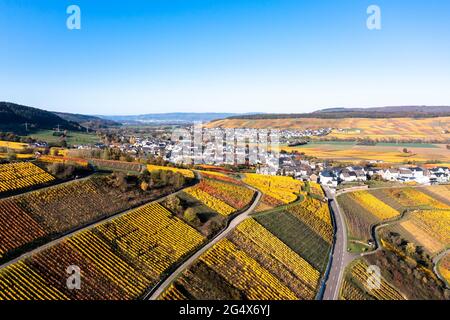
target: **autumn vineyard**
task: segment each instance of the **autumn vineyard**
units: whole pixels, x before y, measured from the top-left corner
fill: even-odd
[[[333,216],[325,191],[319,183],[279,176],[213,171],[100,160],[87,164],[77,163],[82,167],[101,168],[101,172],[70,180],[59,180],[45,170],[55,164],[66,166],[67,154],[40,158],[37,162],[18,162],[0,165],[0,185],[4,194],[0,201],[0,300],[124,300],[137,299],[188,300],[193,299],[310,300],[323,298],[335,236]],[[374,226],[384,224],[377,231],[381,247],[373,253],[353,259],[345,269],[339,289],[339,298],[345,300],[393,300],[414,298],[422,291],[412,292],[404,285],[415,283],[415,279],[395,277],[383,264],[397,256],[409,265],[417,261],[412,273],[427,277],[427,281],[438,288],[434,297],[445,297],[445,290],[440,283],[448,282],[448,255],[444,254],[450,243],[450,205],[446,200],[450,189],[444,186],[373,189],[343,193],[337,197],[348,224],[349,243],[363,243],[372,239]],[[83,281],[82,289],[72,290],[67,285],[68,270],[72,266],[79,268]],[[374,290],[367,284],[371,275],[369,265],[382,268],[380,287]],[[174,272],[180,272],[169,284],[164,281]],[[435,269],[432,260],[438,255],[442,256]],[[204,252],[195,259],[190,257],[203,248]],[[235,219],[240,219],[233,228],[228,225]],[[180,264],[190,261],[186,267],[178,271]],[[361,252],[369,251],[369,245],[364,245]]]
[[[6,192],[16,190],[24,189],[32,186],[44,184],[52,181],[55,178],[37,166],[33,164],[29,163],[15,163],[11,164],[0,164],[0,194]]]
[[[58,1],[0,0],[0,285],[0,318],[20,318],[22,311],[30,311],[32,317],[94,316],[75,307],[93,304],[103,319],[110,320],[108,313],[161,320],[248,319],[280,319],[368,317],[412,320],[408,313],[426,320],[448,314],[450,293],[450,0],[343,1],[249,0]],[[51,303],[63,307],[62,313],[52,306],[43,311],[32,309]]]

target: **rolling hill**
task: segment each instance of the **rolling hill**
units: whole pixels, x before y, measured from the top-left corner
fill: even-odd
[[[78,123],[84,127],[91,129],[95,129],[121,126],[121,124],[115,121],[101,118],[96,116],[77,114],[57,112],[53,113],[65,120]]]
[[[210,122],[207,127],[237,128],[278,129],[295,129],[300,130],[326,128],[332,128],[332,133],[320,139],[325,140],[335,140],[356,141],[362,139],[367,139],[380,142],[419,142],[450,143],[450,107],[386,107],[384,108],[371,108],[367,109],[359,108],[350,109],[342,108],[327,109],[305,114],[264,114],[235,116]]]
[[[10,131],[16,133],[23,133],[27,131],[33,131],[45,129],[50,130],[58,127],[62,130],[72,130],[77,131],[82,129],[82,126],[78,123],[66,120],[51,112],[36,108],[8,102],[0,102],[0,131]]]
[[[97,116],[103,119],[110,120],[117,122],[131,124],[171,123],[186,123],[199,122],[203,121],[206,122],[211,121],[217,119],[221,119],[238,115],[235,113],[186,113],[180,112],[178,113],[156,113],[139,115],[113,116],[103,115]]]
[[[251,114],[231,116],[230,119],[246,119],[250,120],[261,119],[285,119],[308,118],[331,119],[358,118],[426,118],[450,116],[450,106],[396,106],[394,107],[359,108],[332,108],[324,109],[309,113],[289,114]]]

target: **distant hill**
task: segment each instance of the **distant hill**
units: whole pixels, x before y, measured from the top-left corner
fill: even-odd
[[[93,129],[122,126],[121,124],[115,121],[110,120],[106,119],[103,119],[99,117],[89,115],[75,114],[68,113],[54,112],[59,117],[68,121],[73,122],[79,123],[81,125],[86,128]]]
[[[43,129],[51,130],[58,127],[62,130],[73,130],[77,131],[82,129],[81,125],[75,122],[66,120],[51,112],[32,107],[6,102],[0,102],[0,131],[10,131],[16,133],[24,133],[27,127],[29,131],[33,131]]]
[[[181,113],[168,113],[146,114],[142,115],[120,116],[111,116],[103,115],[97,116],[103,119],[110,120],[123,123],[136,123],[140,124],[147,123],[181,123],[204,122],[208,122],[213,120],[225,118],[238,115],[239,114],[233,113]]]
[[[364,140],[379,142],[388,142],[435,143],[450,144],[450,107],[387,107],[385,108],[371,108],[367,109],[357,108],[333,108],[306,114],[272,114],[239,116],[213,121],[206,125],[210,128],[244,128],[267,129],[283,129],[302,130],[327,128],[332,129],[330,134],[319,139],[326,140],[359,141]]]
[[[285,119],[308,118],[331,119],[358,118],[426,118],[450,116],[450,106],[397,106],[395,107],[363,108],[332,108],[320,110],[311,113],[289,114],[257,114],[230,116],[229,119],[246,119],[250,120],[263,119]]]

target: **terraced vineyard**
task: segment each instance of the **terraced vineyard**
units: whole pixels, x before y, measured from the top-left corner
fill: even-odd
[[[1,271],[0,282],[2,290],[0,290],[0,300],[67,300],[66,296],[58,290],[50,287],[46,284],[44,279],[32,269],[22,262],[18,262],[16,265],[7,267]],[[35,290],[30,290],[31,287]]]
[[[445,203],[434,198],[429,194],[418,188],[388,188],[377,190],[352,192],[343,194],[338,197],[338,201],[345,214],[347,222],[349,235],[350,239],[356,239],[362,241],[368,241],[371,237],[370,229],[373,225],[387,220],[391,220],[399,217],[402,212],[416,210],[431,210],[435,209],[448,210],[450,207]]]
[[[163,170],[181,173],[184,176],[188,178],[194,178],[195,176],[192,170],[186,169],[182,169],[178,168],[161,166],[153,165],[147,165],[147,170],[150,171],[159,170]]]
[[[217,180],[224,182],[228,182],[233,184],[234,185],[239,185],[241,186],[245,184],[240,180],[238,180],[232,177],[220,172],[212,171],[201,170],[197,170],[197,172],[199,172],[203,178]]]
[[[416,188],[402,188],[398,189],[392,188],[394,189],[387,189],[383,190],[386,196],[397,202],[400,205],[405,208],[417,208],[423,209],[427,208],[446,209],[450,209],[450,206],[437,200],[430,196],[422,192]]]
[[[34,164],[27,162],[20,162],[18,163],[0,164],[0,193],[11,191],[25,189],[37,185],[48,183],[54,180],[54,177]]]
[[[155,284],[164,273],[183,257],[203,243],[204,237],[195,230],[174,216],[160,205],[156,203],[147,205],[89,230],[75,235],[58,244],[0,270],[0,283],[3,287],[0,291],[0,299],[112,299],[117,300],[138,298],[151,286]],[[67,274],[66,268],[73,265],[78,266],[82,273],[82,285],[80,290],[69,290],[66,285]]]
[[[371,226],[375,224],[380,222],[380,220],[369,212],[365,210],[363,206],[358,203],[348,194],[344,194],[337,198],[340,206],[342,209],[345,216],[348,232],[349,239],[355,239],[363,241],[368,241],[372,236],[370,230]]]
[[[432,254],[435,254],[450,246],[450,210],[419,210],[412,213],[405,219],[399,223],[400,228],[395,230],[400,232],[405,237],[422,246]]]
[[[47,233],[42,226],[29,215],[17,204],[10,200],[0,200],[0,260],[6,254],[14,250],[32,242],[37,239],[44,237]]]
[[[448,205],[450,204],[450,185],[434,185],[421,189],[421,191],[442,202]]]
[[[256,209],[257,212],[261,212],[283,205],[293,202],[298,198],[297,194],[300,193],[301,187],[305,184],[302,182],[289,177],[281,176],[271,176],[255,174],[245,174],[244,182],[263,192],[263,197],[261,203]]]
[[[322,189],[322,188],[319,183],[311,181],[311,182],[308,183],[310,188],[310,193],[311,193],[318,196],[322,197],[326,196],[325,195]]]
[[[381,222],[391,220],[378,230],[378,235],[381,240],[381,250],[369,254],[349,271],[342,288],[341,297],[345,299],[394,299],[390,288],[386,289],[386,294],[371,292],[365,287],[365,275],[361,263],[374,264],[380,267],[384,277],[390,281],[392,289],[397,288],[403,291],[404,296],[413,299],[442,299],[446,297],[445,288],[433,272],[433,264],[432,257],[450,246],[450,211],[445,199],[446,186],[432,186],[417,188],[387,188],[376,190],[349,193],[339,196],[338,200],[345,213],[350,237],[359,240],[368,240],[371,236],[369,227]],[[399,213],[404,213],[400,218]]]
[[[365,261],[360,259],[353,263],[350,267],[341,290],[341,298],[348,300],[364,300],[368,299],[383,300],[404,300],[404,296],[391,285],[382,278],[381,279],[379,288],[371,285],[376,284],[376,283],[369,281],[370,274],[368,270],[369,266]]]
[[[241,210],[249,204],[253,197],[254,193],[255,192],[245,187],[229,183],[225,183],[219,180],[208,179],[204,179],[198,184],[198,188],[206,192],[223,201],[231,206],[237,210]]]
[[[305,200],[298,204],[289,208],[288,211],[298,218],[319,236],[330,244],[332,243],[333,237],[333,230],[330,212],[327,203],[306,196]]]
[[[108,177],[95,176],[90,178],[35,191],[12,198],[0,200],[0,260],[6,256],[13,255],[15,251],[19,251],[26,247],[32,247],[68,231],[141,204],[160,195],[149,192],[144,192],[137,188],[124,191],[113,186]]]
[[[131,213],[107,223],[103,224],[96,229],[103,237],[127,254],[128,258],[135,260],[136,264],[145,266],[144,271],[148,273],[147,277],[153,279],[157,279],[167,268],[196,247],[203,242],[204,238],[194,229],[188,226],[181,220],[175,217],[168,211],[159,204],[152,204],[136,210]],[[150,247],[154,250],[145,251]]]
[[[23,150],[29,147],[29,145],[25,143],[23,143],[7,141],[0,140],[0,147],[3,148],[11,149],[16,150]]]
[[[87,167],[89,164],[87,160],[79,158],[74,158],[62,156],[58,156],[42,155],[43,156],[39,156],[37,160],[44,163],[54,163],[71,164],[75,164],[83,167]]]
[[[181,291],[177,289],[174,284],[171,284],[165,292],[161,295],[160,299],[163,300],[186,300],[188,299]]]
[[[276,299],[314,299],[320,278],[320,272],[299,255],[260,224],[253,219],[247,219],[236,228],[228,238],[220,241],[199,258],[197,262],[183,273],[162,295],[160,299],[229,299],[233,298],[259,300]]]
[[[231,285],[243,291],[248,299],[259,300],[280,299],[295,299],[296,295],[264,268],[245,252],[244,252],[227,240],[223,240],[204,256],[200,260],[221,276],[227,279]]]
[[[113,170],[111,171],[118,170],[130,172],[139,172],[141,171],[143,166],[140,163],[136,162],[117,161],[113,160],[93,159],[89,159],[89,162],[93,164],[94,166],[100,168],[100,169]]]
[[[333,231],[328,205],[319,200],[307,197],[303,202],[293,205],[286,211],[278,211],[263,213],[248,219],[238,225],[234,231],[207,251],[174,282],[165,291],[159,298],[167,300],[178,299],[250,299],[254,300],[277,299],[293,300],[298,299],[314,299],[318,291],[320,280],[326,267],[331,246]]]
[[[368,212],[380,220],[386,220],[394,218],[400,215],[400,212],[390,207],[368,192],[366,191],[358,191],[360,192],[355,192],[348,194],[352,199],[360,205]]]
[[[303,183],[290,177],[278,176],[270,176],[255,174],[246,174],[245,177],[244,182],[258,189],[265,194],[271,197],[281,201],[284,203],[289,203],[295,201],[297,198],[296,193],[299,192]]]
[[[21,160],[25,161],[28,160],[32,160],[35,158],[35,154],[27,153],[20,153],[16,154],[16,160]],[[8,159],[10,155],[8,153],[0,152],[0,159]]]
[[[333,229],[329,210],[327,204],[312,198],[306,197],[304,201],[291,207],[284,211],[278,211],[261,214],[255,217],[256,220],[278,238],[300,255],[318,270],[324,272],[328,259],[328,255],[331,249],[333,234]]]
[[[368,294],[356,284],[348,279],[344,279],[343,282],[340,294],[341,294],[341,300],[374,300],[374,298]]]
[[[220,179],[225,176],[214,174],[208,174],[202,173],[202,176],[209,176],[209,178],[203,179],[200,183],[193,187],[187,189],[185,192],[196,199],[201,202],[212,210],[226,217],[236,212],[245,208],[252,200],[254,193],[255,192],[242,185],[231,183],[238,180],[230,178]],[[215,178],[219,176],[219,180]]]
[[[235,209],[223,201],[215,197],[204,191],[198,187],[193,187],[185,190],[185,192],[198,200],[214,211],[224,216],[228,216],[237,211]]]

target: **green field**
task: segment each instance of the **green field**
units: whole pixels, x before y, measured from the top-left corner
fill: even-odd
[[[99,138],[95,133],[89,134],[89,133],[69,131],[67,138],[67,142],[69,146],[84,144],[94,144],[100,142]],[[56,143],[60,142],[60,137],[52,135],[54,131],[50,130],[41,130],[36,132],[29,135],[27,135],[37,140],[45,141],[48,143]]]
[[[426,143],[396,143],[380,142],[373,145],[369,145],[367,146],[380,147],[391,147],[412,148],[440,148],[436,144]],[[354,141],[323,141],[313,140],[306,145],[298,146],[298,148],[312,148],[325,145],[329,145],[335,147],[343,147],[356,146],[358,142]]]
[[[317,141],[314,140],[307,144],[312,146],[317,145],[334,145],[338,146],[340,145],[347,146],[356,145],[356,142],[354,141],[321,141],[317,140]]]
[[[434,144],[426,143],[386,143],[380,142],[382,143],[377,143],[376,146],[398,147],[415,148],[438,148],[438,146]]]
[[[354,241],[348,241],[348,251],[352,253],[362,253],[368,251],[370,248],[370,246],[366,244],[364,244]]]

